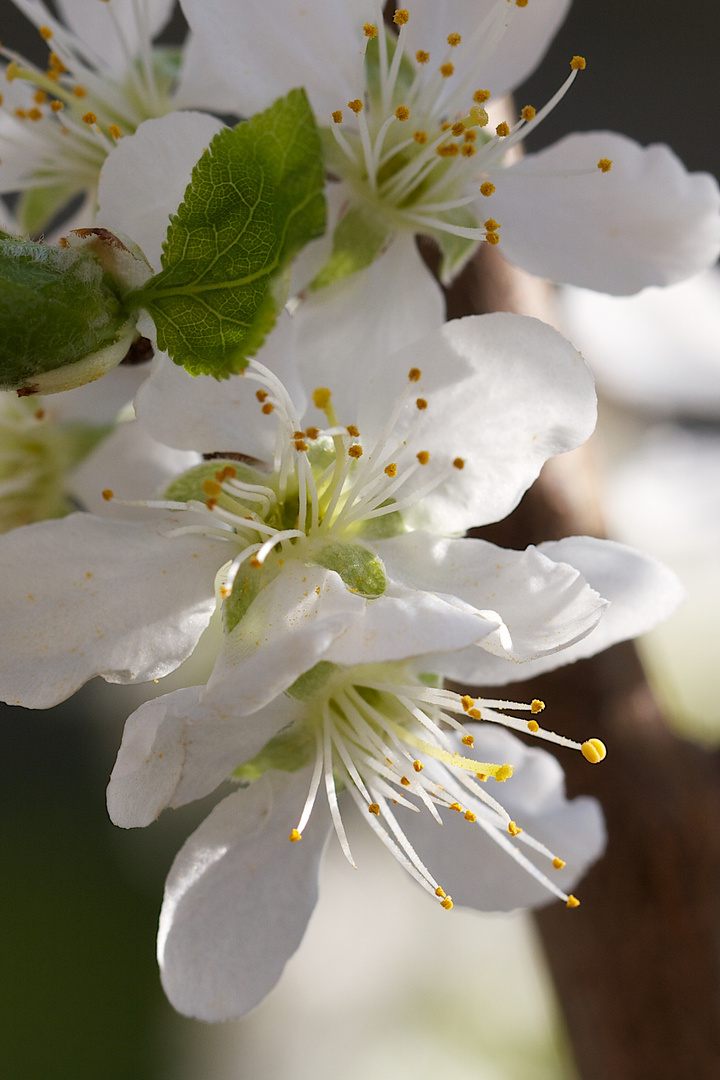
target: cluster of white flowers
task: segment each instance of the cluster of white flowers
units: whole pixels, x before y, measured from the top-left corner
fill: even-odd
[[[164,809],[199,799],[230,779],[236,786],[180,850],[167,881],[157,946],[164,987],[179,1011],[211,1021],[241,1016],[264,997],[297,947],[316,901],[318,865],[330,826],[352,863],[343,819],[351,802],[411,876],[440,904],[499,910],[535,906],[556,897],[576,907],[571,889],[604,847],[602,815],[593,799],[567,800],[556,758],[515,738],[508,729],[578,750],[592,763],[606,756],[598,738],[578,744],[539,726],[543,703],[496,700],[444,687],[502,686],[595,653],[652,627],[676,607],[682,590],[658,562],[614,542],[575,536],[514,552],[464,534],[509,514],[550,457],[582,445],[597,418],[593,378],[581,355],[552,328],[527,317],[500,313],[445,322],[441,289],[418,255],[414,233],[431,235],[441,247],[445,279],[456,273],[482,242],[497,243],[512,261],[539,275],[620,294],[681,279],[713,262],[720,247],[720,194],[710,177],[689,175],[667,147],[644,148],[611,132],[570,136],[547,150],[508,163],[505,155],[558,103],[586,62],[579,56],[552,101],[491,125],[486,104],[511,90],[540,61],[570,0],[415,0],[387,29],[377,0],[315,4],[181,0],[191,34],[182,53],[166,53],[151,44],[173,9],[169,0],[58,0],[59,21],[40,0],[14,0],[49,43],[49,69],[36,68],[3,44],[7,85],[0,116],[0,193],[19,192],[18,228],[44,227],[73,194],[85,195],[84,220],[128,235],[158,270],[169,217],[181,202],[194,164],[223,125],[211,112],[179,112],[187,104],[247,117],[295,86],[304,86],[326,139],[332,230],[302,253],[293,268],[290,303],[245,373],[222,380],[189,375],[159,350],[150,319],[140,329],[156,344],[153,365],[105,375],[96,388],[114,388],[100,415],[78,399],[24,458],[29,425],[44,423],[50,405],[11,401],[0,418],[0,497],[37,505],[7,518],[0,546],[3,610],[0,697],[11,704],[44,709],[66,699],[90,678],[154,684],[192,655],[202,635],[217,635],[216,658],[208,680],[148,699],[129,719],[108,791],[109,815],[121,827],[147,826]],[[344,277],[335,268],[348,236],[367,251]],[[96,422],[79,453],[68,417]],[[135,408],[116,425],[118,384]]]

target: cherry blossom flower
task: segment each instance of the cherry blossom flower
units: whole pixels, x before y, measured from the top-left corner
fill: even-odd
[[[346,213],[337,238],[343,260],[361,248],[368,260],[399,231],[431,234],[444,253],[444,278],[452,278],[481,240],[498,243],[508,259],[534,274],[621,295],[651,284],[670,284],[713,264],[720,249],[720,194],[714,180],[706,174],[690,175],[666,145],[643,146],[610,131],[570,135],[549,148],[511,163],[509,153],[561,100],[586,60],[572,57],[569,75],[549,102],[537,108],[523,104],[518,117],[509,115],[491,132],[485,104],[517,86],[540,61],[569,5],[568,0],[415,0],[394,13],[395,33],[387,37],[378,0],[345,0],[330,7],[285,0],[272,6],[253,0],[240,6],[228,0],[181,0],[188,22],[213,64],[218,77],[236,97],[235,111],[249,116],[295,85],[304,85],[321,125],[326,126],[330,171],[342,181]]]

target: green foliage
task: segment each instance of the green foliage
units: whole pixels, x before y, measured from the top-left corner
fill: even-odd
[[[274,324],[283,300],[274,294],[283,285],[282,276],[292,256],[309,241],[321,235],[325,229],[324,176],[320,138],[304,91],[295,89],[264,112],[218,134],[195,167],[184,200],[170,224],[162,258],[162,271],[132,297],[135,303],[148,309],[156,324],[159,345],[192,374],[208,374],[220,379],[243,370]]]
[[[117,341],[122,331],[127,329],[128,314],[121,299],[118,286],[103,269],[94,253],[88,248],[60,248],[13,238],[2,238],[0,242],[0,389],[14,389],[36,376],[80,361]]]
[[[247,783],[254,781],[271,769],[293,772],[305,766],[313,757],[316,746],[316,741],[312,731],[306,725],[294,726],[285,729],[268,742],[255,758],[238,767],[232,775],[235,780]]]

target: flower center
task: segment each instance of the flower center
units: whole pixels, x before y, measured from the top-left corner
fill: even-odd
[[[442,825],[441,810],[451,810],[485,833],[547,889],[573,907],[579,902],[559,888],[521,849],[523,845],[558,870],[566,863],[518,825],[485,787],[489,777],[501,783],[513,777],[513,765],[480,761],[457,750],[457,739],[472,752],[477,720],[495,723],[579,750],[594,764],[605,758],[605,746],[595,738],[580,744],[542,729],[534,717],[546,707],[540,700],[524,703],[464,697],[443,688],[433,676],[418,676],[409,662],[344,668],[322,661],[290,687],[289,695],[308,703],[305,718],[273,739],[255,759],[236,770],[235,779],[250,781],[268,769],[297,769],[315,760],[307,799],[289,839],[297,843],[309,821],[322,781],[337,836],[346,857],[355,866],[339,808],[338,793],[345,789],[378,836],[415,880],[449,910],[453,902],[413,848],[394,807],[401,806],[412,812],[426,810]],[[532,714],[526,722],[507,713],[508,709]]]
[[[28,192],[49,191],[59,187],[65,190],[55,196],[56,205],[44,207],[47,217],[81,187],[94,191],[104,159],[123,134],[132,134],[143,120],[164,115],[171,109],[170,93],[179,71],[180,51],[152,47],[147,0],[133,0],[132,9],[137,47],[131,47],[110,0],[103,4],[108,17],[108,34],[118,39],[123,55],[123,71],[114,74],[100,55],[43,7],[40,14],[48,17],[37,29],[50,50],[45,71],[3,44],[0,54],[9,61],[5,70],[8,87],[0,104],[13,123],[3,135],[3,142],[11,144],[15,153],[14,170],[19,160],[26,165],[25,174],[18,179],[16,187]],[[17,6],[37,25],[40,5],[15,0]],[[27,222],[20,222],[32,232],[48,223],[34,221],[40,211],[37,206]]]

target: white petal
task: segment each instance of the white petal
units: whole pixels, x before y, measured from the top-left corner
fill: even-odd
[[[574,134],[492,176],[498,190],[488,201],[494,217],[502,223],[501,244],[504,256],[530,273],[616,295],[632,293],[648,285],[666,285],[681,280],[713,265],[720,252],[720,193],[716,180],[706,173],[689,174],[675,154],[663,143],[643,147],[629,138],[610,132]],[[596,166],[601,157],[613,160],[611,171],[603,174]],[[589,170],[587,175],[572,175],[576,170]]]
[[[150,369],[143,364],[133,365],[121,364],[94,381],[73,389],[44,398],[41,403],[47,418],[59,421],[77,420],[97,424],[109,423],[115,420],[122,408],[131,402],[139,386],[147,376]]]
[[[671,615],[684,598],[684,590],[673,572],[656,559],[617,542],[589,537],[569,537],[562,540],[539,544],[538,550],[552,560],[569,563],[578,568],[586,579],[610,604],[596,628],[583,639],[558,653],[528,661],[520,667],[494,657],[483,658],[477,672],[477,682],[488,685],[500,685],[519,679],[527,679],[584,657],[592,656],[621,641],[629,639],[647,631]]]
[[[564,774],[556,759],[541,748],[528,747],[506,731],[483,725],[474,728],[475,742],[472,755],[480,760],[514,764],[513,778],[499,785],[493,784],[491,794],[499,800],[516,823],[567,863],[559,872],[547,861],[534,856],[531,850],[516,840],[516,846],[565,892],[570,891],[602,852],[605,845],[605,830],[600,806],[594,799],[583,797],[568,801],[565,797]],[[524,870],[475,824],[468,822],[460,813],[444,811],[442,828],[424,810],[417,814],[405,813],[398,807],[397,816],[419,855],[452,898],[454,903],[485,911],[537,907],[556,900],[552,894]]]
[[[447,36],[452,32],[461,34],[463,42],[450,53],[458,79],[469,69],[477,73],[476,86],[491,90],[494,99],[511,90],[526,78],[540,62],[568,11],[571,0],[532,0],[525,8],[519,9],[497,0],[417,0],[409,4],[408,47],[412,56],[417,49],[429,50],[432,62],[440,63],[448,51]],[[482,41],[475,44],[474,50],[466,53],[462,46],[469,46],[473,31],[488,14],[502,7],[510,17],[509,28],[496,47],[479,61],[477,53],[482,50]],[[451,78],[447,90],[452,92]]]
[[[535,319],[503,313],[458,319],[377,364],[352,365],[345,370],[342,384],[329,382],[341,424],[354,416],[368,454],[407,382],[408,371],[415,366],[423,369],[416,396],[428,402],[421,414],[414,406],[415,391],[394,428],[386,453],[402,452],[404,439],[410,452],[429,451],[430,463],[419,469],[400,490],[399,497],[420,489],[440,476],[442,484],[416,504],[402,511],[407,525],[447,534],[464,532],[470,527],[498,520],[510,512],[550,456],[574,448],[588,438],[595,424],[596,408],[592,376],[579,353],[553,329]],[[451,467],[456,456],[466,462],[463,469]],[[322,416],[311,411],[311,422],[321,424]]]
[[[310,781],[310,769],[293,774],[273,772],[221,802],[187,842],[174,861],[167,880],[158,936],[158,955],[163,985],[170,1001],[179,1012],[211,1022],[237,1018],[253,1009],[276,984],[286,963],[300,943],[317,899],[318,868],[328,830],[326,811],[318,804],[301,841],[290,844],[287,839],[299,816]]]
[[[148,521],[148,508],[123,506],[121,500],[143,500],[161,498],[171,480],[202,461],[201,456],[192,452],[175,450],[151,438],[136,421],[121,422],[100,445],[69,477],[68,488],[84,509],[100,516],[127,520]],[[118,498],[108,501],[103,498],[102,491],[111,489]]]
[[[183,58],[177,86],[173,94],[173,106],[178,109],[203,109],[220,114],[230,115],[239,113],[239,101],[237,91],[224,80],[219,72],[211,54],[207,52],[204,44],[195,34],[189,33],[183,45]]]
[[[205,375],[193,376],[177,365],[165,353],[158,353],[154,359],[152,373],[140,389],[135,402],[136,414],[143,425],[155,438],[171,446],[202,452],[234,452],[265,461],[272,461],[275,446],[277,422],[275,417],[263,415],[256,395],[258,384],[239,375],[220,380]],[[301,417],[305,409],[306,398],[295,366],[295,327],[291,318],[283,314],[256,359],[271,369],[283,382]]]
[[[291,0],[273,0],[272,5],[259,0],[247,0],[242,5],[224,0],[182,0],[182,8],[191,29],[214,64],[219,75],[237,94],[236,111],[246,116],[263,109],[294,87],[304,86],[320,123],[328,122],[332,111],[346,106],[347,100],[362,93],[364,82],[362,63],[365,41],[362,30],[365,23],[374,21],[377,5],[370,0],[338,0],[331,4],[315,4]]]
[[[357,620],[329,646],[324,658],[333,662],[348,665],[396,661],[438,649],[454,650],[482,643],[497,630],[500,620],[494,612],[481,613],[453,595],[440,595],[395,586],[387,591],[396,595],[384,595],[368,603],[361,619]]]
[[[369,267],[336,284],[314,293],[299,307],[294,316],[297,327],[297,359],[307,390],[326,385],[333,390],[336,408],[349,412],[348,424],[357,414],[358,387],[363,385],[369,371],[374,367],[383,370],[390,354],[442,326],[446,314],[442,291],[421,259],[412,237],[401,234],[394,239],[388,250]]]
[[[214,576],[226,557],[224,545],[201,536],[162,537],[160,524],[112,521],[85,514],[74,515],[17,529],[0,537],[0,590],[3,596],[5,621],[0,645],[2,653],[2,700],[32,708],[46,708],[67,698],[92,676],[101,675],[110,682],[142,681],[161,677],[176,668],[192,652],[215,607]]]
[[[203,699],[204,687],[191,687],[178,690],[143,705],[128,718],[107,793],[108,811],[114,823],[125,828],[149,825],[168,806],[178,807],[208,794],[229,777],[237,766],[254,757],[268,741],[303,712],[303,704],[282,695],[248,719],[239,717],[229,698],[223,703]]]
[[[418,532],[379,542],[372,546],[384,561],[389,577],[405,585],[455,595],[480,612],[497,611],[504,633],[495,633],[478,642],[483,650],[508,660],[519,662],[558,651],[588,634],[597,624],[607,604],[573,566],[553,560],[531,545],[526,551],[507,550],[477,539],[440,539]],[[440,670],[454,678],[477,683],[473,664],[482,662],[477,649],[467,649],[443,658]]]
[[[98,193],[99,208],[97,219],[106,228],[124,233],[139,245],[153,268],[159,271],[161,253],[169,222],[169,215],[176,212],[191,178],[192,169],[212,139],[225,125],[215,118],[204,113],[172,113],[141,123],[134,134],[124,137],[107,158],[101,171]]]
[[[287,558],[282,571],[255,599],[240,622],[228,636],[208,683],[205,701],[223,708],[233,707],[238,715],[253,713],[267,704],[325,656],[332,641],[363,614],[367,601],[349,591],[336,573]]]
[[[174,5],[174,0],[142,0],[138,5],[137,0],[114,0],[110,3],[99,3],[95,0],[57,0],[57,7],[64,22],[73,30],[80,40],[91,48],[113,72],[121,73],[130,69],[134,58],[139,54],[141,43],[148,43],[169,21]],[[120,24],[122,39],[117,32],[115,19]],[[128,50],[123,50],[123,39]]]

